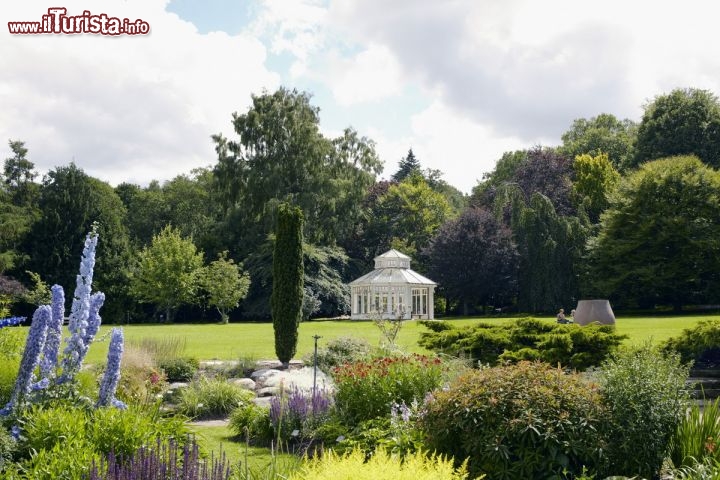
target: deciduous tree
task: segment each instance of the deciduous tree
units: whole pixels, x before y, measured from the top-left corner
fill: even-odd
[[[607,155],[613,167],[619,170],[631,164],[634,152],[634,143],[637,136],[637,124],[629,119],[620,120],[611,114],[604,113],[589,119],[581,118],[574,120],[569,130],[562,134],[563,145],[559,148],[563,154],[571,158],[585,154],[596,156],[603,153]]]
[[[448,298],[459,300],[464,307],[463,314],[467,314],[468,304],[503,306],[512,303],[517,292],[518,253],[512,238],[512,231],[503,225],[487,209],[469,208],[456,219],[447,222],[440,228],[430,244],[427,254],[429,261],[429,274],[439,285]]]
[[[233,260],[227,257],[227,250],[218,255],[218,259],[203,268],[199,276],[199,287],[205,295],[206,305],[216,308],[220,314],[222,323],[228,323],[229,319],[228,313],[230,309],[238,307],[240,301],[247,295],[250,284],[250,278],[247,273],[243,273],[239,265],[235,264]]]
[[[618,305],[633,306],[671,305],[679,310],[685,303],[720,302],[720,173],[705,165],[698,158],[685,156],[664,159],[643,164],[638,170],[622,180],[616,192],[611,197],[610,206],[601,219],[601,230],[592,243],[589,281],[595,288],[595,292],[609,298]]]
[[[595,156],[585,154],[577,156],[573,163],[574,176],[573,191],[577,204],[584,208],[591,222],[597,223],[601,214],[609,204],[609,196],[616,186],[620,179],[620,175],[613,167],[608,158],[607,154],[602,153]]]
[[[130,288],[133,295],[140,302],[155,304],[165,312],[166,321],[172,321],[176,309],[181,305],[194,303],[198,284],[198,276],[203,265],[203,252],[198,252],[196,247],[190,239],[182,237],[176,229],[168,226],[154,236],[150,245],[140,251],[138,255],[138,263],[131,277]]]
[[[707,164],[716,168],[720,167],[720,103],[715,95],[708,90],[690,89],[675,89],[669,94],[657,96],[654,100],[646,105],[643,117],[639,126],[633,166],[637,166],[643,162],[678,155],[695,155]]]

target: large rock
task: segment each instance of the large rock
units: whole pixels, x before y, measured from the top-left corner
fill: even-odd
[[[581,325],[586,325],[590,323],[597,322],[601,324],[611,325],[615,325],[615,317],[609,302],[609,300],[599,299],[593,300],[580,300],[575,311],[573,318],[574,323]]]
[[[258,390],[266,388],[271,388],[289,390],[295,388],[309,392],[313,389],[313,367],[304,367],[299,369],[287,370],[280,370],[264,369],[253,373],[252,376],[256,383]],[[331,389],[334,387],[331,379],[318,368],[316,376],[316,385],[318,389]]]
[[[232,378],[227,381],[230,383],[239,386],[244,389],[254,391],[256,388],[256,382],[249,378]]]

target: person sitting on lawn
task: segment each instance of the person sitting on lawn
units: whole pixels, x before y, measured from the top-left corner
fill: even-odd
[[[561,308],[558,313],[556,319],[557,317],[557,323],[564,324],[565,324],[569,323],[565,316],[563,307]]]

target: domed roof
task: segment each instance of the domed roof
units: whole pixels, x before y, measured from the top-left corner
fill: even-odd
[[[394,249],[375,257],[375,270],[374,270],[350,283],[351,286],[366,285],[403,285],[407,284],[418,285],[436,285],[436,283],[420,274],[410,269],[411,258]]]

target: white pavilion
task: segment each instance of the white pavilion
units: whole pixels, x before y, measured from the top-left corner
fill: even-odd
[[[431,280],[410,269],[411,258],[395,249],[391,249],[375,258],[375,269],[367,274],[353,281],[349,285],[351,289],[351,318],[356,320],[369,319],[374,315],[380,314],[383,318],[422,319],[434,319],[434,290],[437,284]]]

